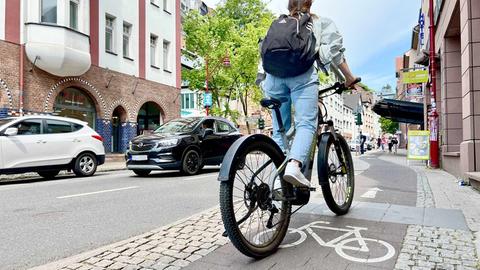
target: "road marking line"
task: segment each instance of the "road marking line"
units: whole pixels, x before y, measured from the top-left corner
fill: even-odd
[[[104,190],[93,192],[85,193],[70,195],[65,196],[57,197],[57,199],[61,199],[77,197],[92,195],[97,194],[112,192],[119,191],[127,190],[131,189],[140,188],[137,186],[133,186],[129,187],[121,188],[116,189]]]
[[[363,198],[368,198],[372,199],[376,197],[377,193],[377,192],[382,191],[381,189],[377,188],[372,188],[361,196]]]
[[[211,173],[213,174],[204,175],[193,177],[187,177],[184,179],[188,180],[192,180],[205,178],[214,177],[215,179],[215,181],[218,177],[218,173]]]

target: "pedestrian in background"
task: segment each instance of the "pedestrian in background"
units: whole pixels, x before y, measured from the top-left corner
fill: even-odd
[[[360,151],[362,156],[365,152],[365,145],[367,138],[366,136],[361,133],[363,132],[360,132]]]
[[[382,144],[382,140],[381,137],[378,137],[377,140],[377,150],[380,150]]]
[[[387,144],[387,140],[385,134],[383,134],[382,137],[382,144],[381,142],[382,151],[385,152],[385,147]]]

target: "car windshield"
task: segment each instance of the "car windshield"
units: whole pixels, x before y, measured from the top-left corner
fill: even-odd
[[[3,118],[5,119],[0,119],[0,126],[2,126],[9,123],[10,122],[14,120],[13,118]]]
[[[184,119],[178,119],[170,121],[158,128],[155,132],[155,133],[159,134],[172,133],[176,133],[191,132],[196,126],[199,123],[200,119],[192,118],[188,118]]]

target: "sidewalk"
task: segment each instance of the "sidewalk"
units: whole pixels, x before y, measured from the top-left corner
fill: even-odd
[[[396,269],[414,269],[413,266],[428,270],[433,268],[427,268],[442,260],[449,264],[445,264],[445,269],[480,269],[480,263],[478,259],[480,256],[480,193],[475,190],[470,186],[459,186],[458,179],[441,169],[430,169],[418,162],[406,161],[406,150],[399,150],[398,155],[387,154],[380,156],[380,159],[401,165],[410,167],[417,172],[417,207],[445,209],[457,209],[462,211],[469,229],[472,231],[460,231],[442,230],[441,228],[420,226],[409,226],[402,250],[396,265]],[[415,260],[422,257],[418,253],[423,249],[428,248],[428,252],[439,255],[430,257],[426,264],[418,265]],[[466,261],[474,263],[461,264]],[[443,241],[446,241],[450,243],[441,244]]]
[[[40,176],[36,173],[24,173],[24,174],[2,175],[0,175],[0,183],[3,182],[13,182],[26,180],[30,180],[33,178],[40,178]],[[104,164],[98,167],[97,172],[107,172],[112,171],[125,170],[126,168],[125,162],[121,161],[113,161],[111,162],[107,162]],[[73,176],[73,173],[65,171],[61,171],[58,176]]]

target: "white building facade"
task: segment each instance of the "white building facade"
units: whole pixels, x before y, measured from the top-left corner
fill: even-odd
[[[104,137],[107,151],[123,153],[132,137],[155,129],[165,121],[180,116],[181,62],[181,13],[180,0],[0,0],[0,23],[0,57],[5,63],[0,69],[0,117],[21,113],[45,113],[77,118],[87,122]]]

